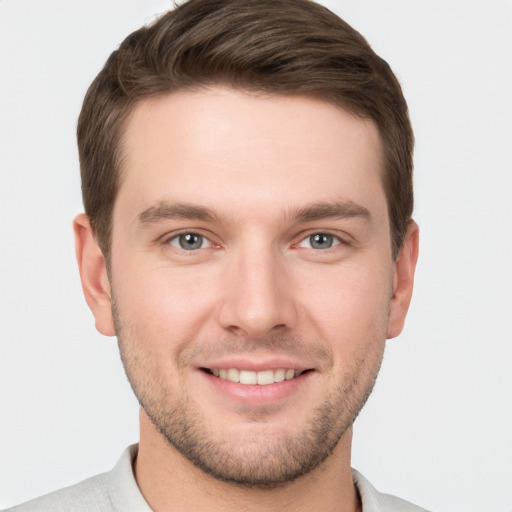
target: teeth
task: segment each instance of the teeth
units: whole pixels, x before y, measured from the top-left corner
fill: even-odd
[[[222,379],[237,383],[249,385],[267,385],[281,382],[292,379],[301,374],[303,372],[290,369],[266,370],[257,372],[245,370],[241,370],[234,368],[227,369],[212,369],[211,371],[213,375]]]
[[[257,384],[257,372],[243,370],[241,371],[240,372],[240,383],[244,384],[251,385]],[[229,377],[229,372],[228,375]]]
[[[229,380],[233,382],[239,382],[241,379],[241,373],[238,369],[234,368],[232,368],[227,370],[227,380]]]
[[[286,376],[286,372],[284,369],[274,370],[274,382],[281,382],[285,380]]]
[[[272,370],[268,370],[266,371],[261,371],[256,373],[257,383],[257,384],[261,385],[265,385],[272,384],[275,382],[274,371]]]

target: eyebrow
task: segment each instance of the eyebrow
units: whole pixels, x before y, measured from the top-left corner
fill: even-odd
[[[297,209],[292,209],[287,212],[286,217],[297,222],[310,222],[330,218],[344,219],[349,218],[361,218],[365,220],[370,220],[371,215],[368,209],[361,205],[349,200],[345,200],[340,202],[324,202],[316,203]],[[205,207],[183,203],[170,203],[163,201],[139,213],[137,217],[138,223],[141,227],[154,224],[166,220],[180,219],[189,220],[196,220],[210,222],[219,221],[220,217],[210,209]]]
[[[304,207],[297,210],[293,210],[289,212],[288,216],[300,222],[308,222],[320,220],[327,218],[347,219],[348,218],[361,218],[364,220],[370,220],[371,216],[370,211],[365,207],[350,200],[345,200],[338,202],[327,202],[315,203]]]
[[[181,203],[175,203],[161,202],[156,205],[149,208],[138,214],[137,219],[140,226],[151,225],[165,220],[180,219],[190,220],[211,221],[218,220],[218,216],[210,209],[200,206]]]

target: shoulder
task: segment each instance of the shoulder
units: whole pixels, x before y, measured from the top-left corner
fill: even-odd
[[[137,454],[138,445],[132,445],[126,449],[114,468],[109,472],[95,476],[75,485],[59,490],[4,511],[5,512],[141,512],[152,512],[139,490],[133,474],[132,463]]]
[[[427,510],[400,498],[387,494],[381,493],[367,480],[357,471],[353,469],[352,472],[354,482],[359,492],[361,499],[363,512],[428,512]]]
[[[7,510],[4,512],[61,512],[73,510],[77,512],[86,511],[106,511],[115,510],[110,502],[109,495],[108,472],[88,479],[75,485],[48,494]]]

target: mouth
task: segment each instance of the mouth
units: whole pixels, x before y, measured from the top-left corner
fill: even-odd
[[[219,379],[241,384],[246,385],[257,385],[264,386],[282,382],[294,379],[312,370],[299,370],[282,368],[280,369],[269,369],[261,371],[242,370],[237,368],[201,368],[201,370]]]

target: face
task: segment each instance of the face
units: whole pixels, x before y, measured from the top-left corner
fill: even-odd
[[[407,307],[397,300],[401,279],[391,255],[390,232],[382,172],[382,152],[377,130],[371,121],[359,119],[330,104],[306,97],[259,96],[221,88],[192,92],[175,93],[139,104],[129,119],[125,135],[123,181],[114,207],[109,300],[93,307],[100,331],[111,335],[113,321],[128,378],[157,436],[162,436],[187,459],[214,477],[248,486],[272,486],[292,480],[318,466],[334,451],[371,392],[382,358],[386,338],[399,333]]]

